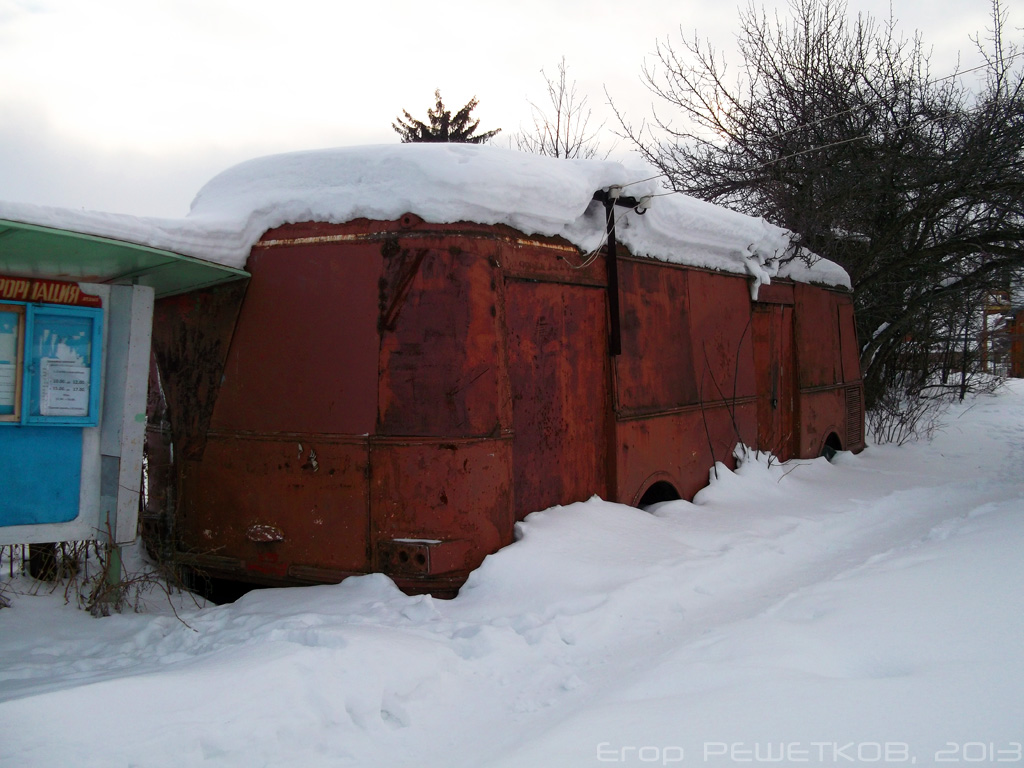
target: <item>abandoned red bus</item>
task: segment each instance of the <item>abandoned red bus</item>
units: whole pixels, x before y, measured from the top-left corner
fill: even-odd
[[[658,188],[617,163],[555,160],[490,148],[462,145],[405,145],[289,155],[244,164],[215,179],[197,198],[192,215],[201,216],[206,205],[275,212],[246,225],[257,229],[245,265],[252,278],[158,300],[153,335],[155,368],[149,440],[150,520],[163,521],[178,560],[214,578],[270,585],[333,583],[352,575],[383,571],[405,590],[451,596],[486,555],[513,541],[514,523],[533,511],[598,496],[631,505],[692,496],[705,485],[715,460],[730,463],[738,443],[771,452],[782,460],[863,448],[862,390],[850,292],[842,271],[827,262],[792,257],[787,233],[764,222],[679,196],[650,197]]]

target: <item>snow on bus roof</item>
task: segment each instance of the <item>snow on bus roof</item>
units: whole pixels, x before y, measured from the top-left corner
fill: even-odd
[[[180,219],[146,218],[0,202],[0,218],[54,227],[138,243],[234,267],[244,267],[252,245],[268,230],[287,223],[314,221],[341,223],[358,218],[389,221],[411,212],[432,223],[505,224],[528,235],[560,236],[587,252],[601,246],[605,232],[604,207],[592,200],[595,191],[619,185],[624,195],[639,198],[664,192],[650,170],[632,168],[615,161],[557,159],[484,145],[452,144],[400,144],[295,152],[249,160],[220,173],[199,191],[187,216]],[[623,207],[616,207],[616,238],[634,255],[754,276],[755,286],[777,275],[802,281],[849,287],[849,278],[839,266],[820,258],[810,266],[802,259],[791,259],[791,233],[768,222],[678,194],[654,197],[645,216]]]

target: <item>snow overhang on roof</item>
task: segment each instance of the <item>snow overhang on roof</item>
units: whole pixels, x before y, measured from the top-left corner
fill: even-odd
[[[19,274],[149,284],[164,296],[248,276],[243,270],[252,247],[267,231],[284,224],[311,221],[340,224],[360,218],[388,221],[411,212],[435,224],[466,222],[507,225],[528,235],[560,236],[586,253],[601,247],[607,234],[603,204],[594,200],[595,192],[617,187],[633,198],[657,197],[644,216],[625,209],[616,216],[617,241],[633,255],[752,277],[752,290],[776,277],[849,288],[849,277],[837,264],[809,255],[794,258],[792,233],[763,220],[678,194],[666,195],[650,169],[631,168],[614,161],[556,159],[488,146],[456,144],[400,144],[297,152],[246,161],[217,175],[200,190],[185,218],[151,218],[0,202],[0,273],[17,264]]]
[[[248,273],[242,270],[145,245],[58,228],[0,218],[0,273],[11,276],[62,279],[80,282],[147,285],[153,288],[158,298],[248,277]]]
[[[607,221],[602,204],[593,200],[595,192],[616,187],[637,200],[651,195],[650,209],[643,217],[625,209],[617,214],[617,239],[632,255],[750,276],[759,285],[776,276],[849,288],[849,278],[839,266],[818,257],[795,258],[792,233],[767,221],[679,194],[666,195],[657,172],[612,161],[559,159],[483,145],[426,143],[339,148],[296,152],[250,160],[221,172],[198,192],[187,217],[198,245],[198,235],[212,229],[220,233],[219,241],[208,237],[203,255],[226,263],[243,264],[251,247],[263,233],[283,224],[307,221],[342,223],[356,219],[395,220],[410,212],[433,224],[465,222],[507,225],[527,235],[560,236],[586,253],[603,245]]]

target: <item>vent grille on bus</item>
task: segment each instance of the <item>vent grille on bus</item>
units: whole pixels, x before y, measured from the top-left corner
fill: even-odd
[[[846,406],[846,447],[848,451],[861,445],[863,441],[863,427],[864,423],[862,389],[859,384],[845,388]]]

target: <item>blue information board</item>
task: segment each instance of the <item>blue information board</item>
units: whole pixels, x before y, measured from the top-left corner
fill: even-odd
[[[79,512],[79,495],[81,483],[82,447],[82,429],[73,427],[0,429],[0,456],[15,456],[19,459],[17,471],[0,471],[0,526],[4,526],[67,522],[76,518]]]
[[[0,466],[0,526],[10,526],[61,523],[73,520],[79,515],[83,459],[83,429],[99,424],[103,308],[72,307],[0,301],[0,457],[17,462],[17,471]]]
[[[24,329],[24,306],[0,303],[0,421],[19,421],[22,375],[22,364]]]
[[[63,307],[0,302],[0,430],[6,425],[69,426],[96,426],[99,421],[102,326],[103,310],[99,308]]]
[[[26,377],[23,398],[25,423],[45,425],[94,425],[98,424],[100,336],[102,310],[81,308],[46,308],[30,311],[27,321]]]

